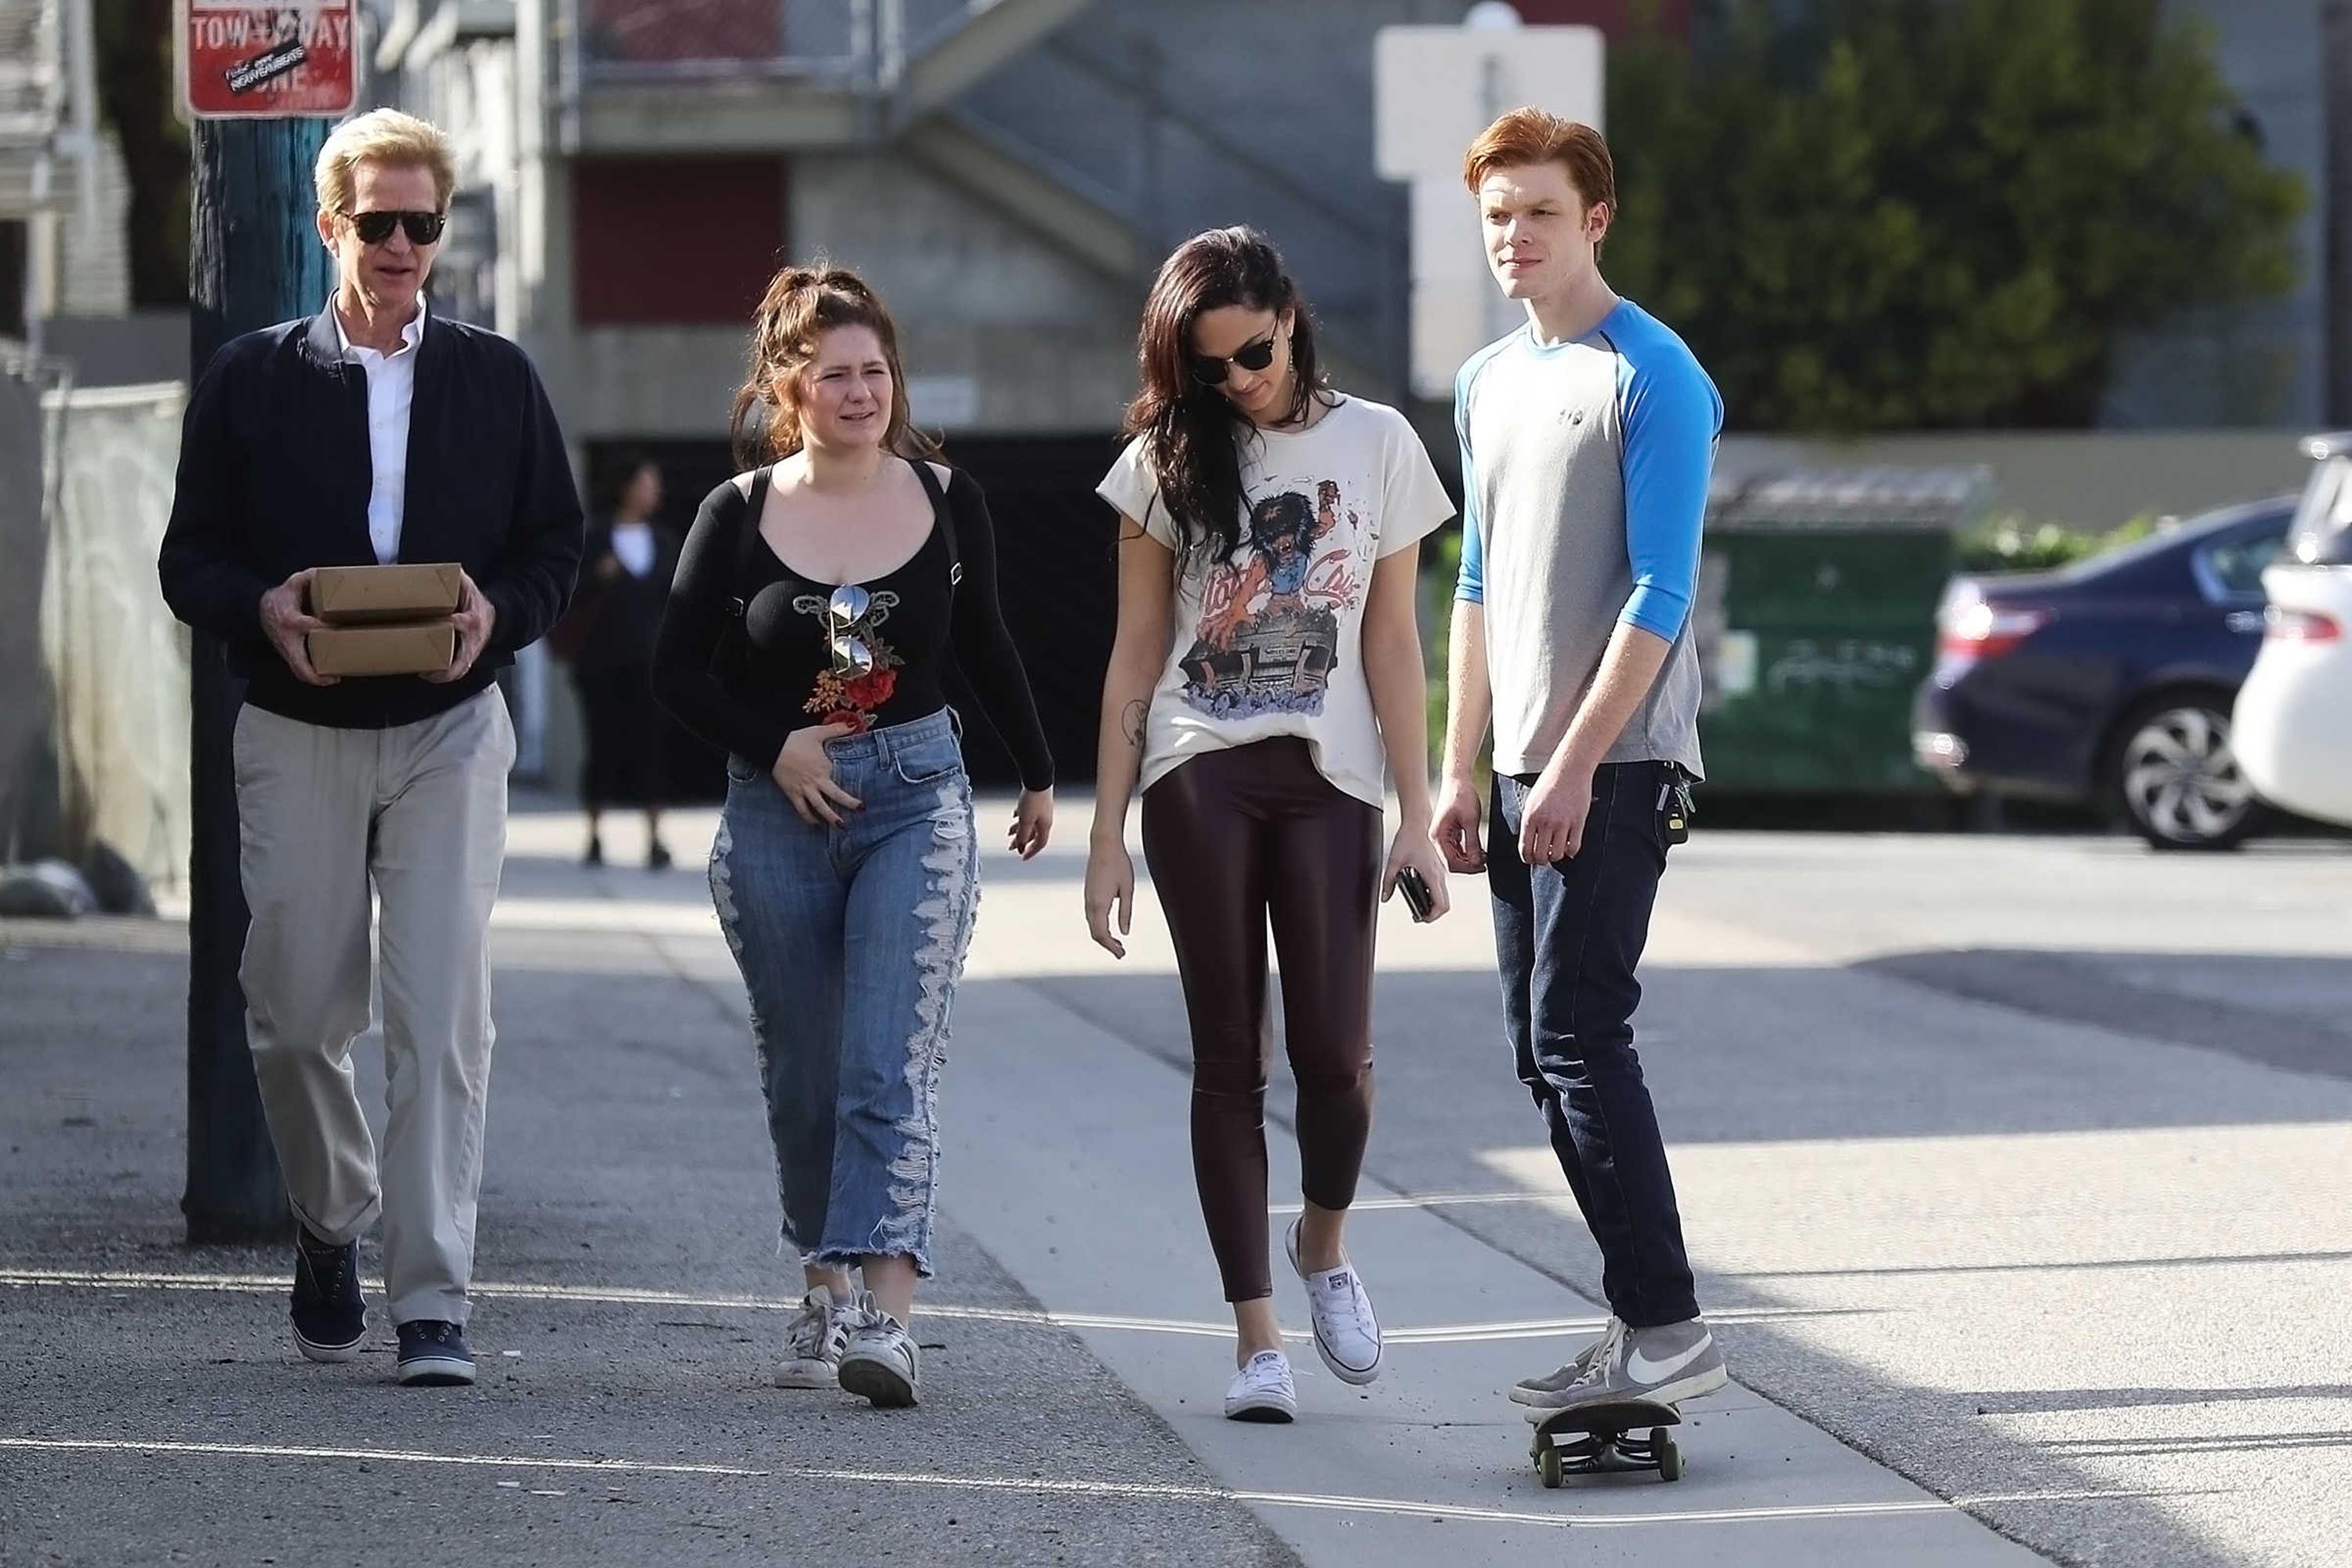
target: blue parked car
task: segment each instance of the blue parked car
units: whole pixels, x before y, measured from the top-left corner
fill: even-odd
[[[2209,512],[2152,538],[2053,573],[1959,576],[1948,585],[1938,613],[1937,663],[1914,699],[1914,748],[1918,760],[1962,795],[1981,792],[2111,806],[2157,848],[2223,848],[2236,845],[2262,826],[2263,812],[2231,754],[2228,733],[2233,700],[2263,642],[2264,597],[2260,574],[2279,552],[2294,507],[2292,496]]]

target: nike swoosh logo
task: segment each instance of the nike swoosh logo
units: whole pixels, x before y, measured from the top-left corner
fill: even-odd
[[[1689,1366],[1712,1346],[1711,1333],[1684,1352],[1662,1362],[1651,1361],[1637,1348],[1627,1359],[1626,1371],[1635,1381],[1645,1384],[1661,1383]]]

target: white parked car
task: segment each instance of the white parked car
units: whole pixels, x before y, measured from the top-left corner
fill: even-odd
[[[2304,447],[2315,464],[2279,556],[2261,574],[2267,599],[2263,644],[2235,700],[2231,743],[2243,775],[2261,797],[2285,810],[2321,821],[2352,826],[2352,431],[2308,438]]]

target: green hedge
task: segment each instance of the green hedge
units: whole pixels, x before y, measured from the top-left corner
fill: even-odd
[[[1993,518],[1962,533],[1957,542],[1956,565],[1963,572],[2046,571],[2070,565],[2146,538],[2157,530],[2157,519],[2151,514],[2142,514],[2105,531],[2083,531],[2047,522],[2036,525],[2013,515]]]

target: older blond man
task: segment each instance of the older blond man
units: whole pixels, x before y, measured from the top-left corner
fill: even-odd
[[[249,686],[234,739],[243,888],[253,916],[240,972],[263,1105],[299,1222],[290,1317],[298,1347],[313,1361],[348,1361],[365,1337],[356,1242],[381,1215],[387,1291],[404,1384],[470,1384],[475,1364],[465,1337],[491,1047],[487,928],[501,870],[513,732],[493,675],[562,613],[583,548],[582,517],[560,432],[536,374],[520,349],[490,333],[432,317],[424,292],[444,233],[455,172],[445,136],[426,121],[381,110],[338,128],[317,161],[318,237],[337,259],[338,289],[320,313],[232,340],[204,370],[187,412],[174,506],[159,560],[163,594],[180,618],[221,638]],[[464,569],[454,661],[432,675],[341,679],[318,673],[306,653],[307,589],[317,567],[403,562],[457,562]],[[380,1159],[357,1093],[349,1053],[370,1019],[372,888],[377,900],[389,1119]]]

